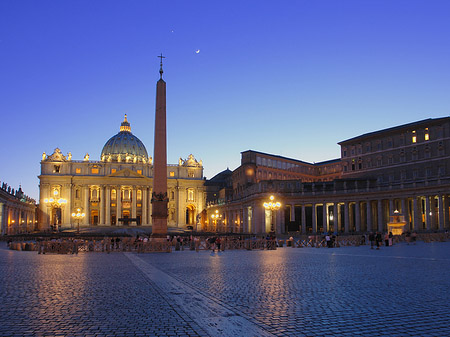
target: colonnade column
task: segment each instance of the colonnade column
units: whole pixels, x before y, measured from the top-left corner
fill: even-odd
[[[326,233],[328,230],[328,217],[327,206],[325,202],[323,204],[323,210],[322,214],[323,220],[323,233]]]
[[[344,229],[345,233],[349,233],[349,203],[350,202],[346,201],[344,203]]]
[[[443,198],[445,198],[441,195],[438,195],[438,209],[439,215],[438,213],[439,221],[439,230],[443,230],[444,228],[444,208],[443,210],[444,205]]]
[[[383,232],[383,203],[381,199],[380,198],[377,202],[377,210],[378,230],[379,232]]]
[[[110,186],[106,186],[105,188],[106,190],[105,194],[106,194],[105,200],[106,198],[105,221],[105,225],[110,226],[111,224],[111,212],[110,208],[111,204],[110,196],[111,198]]]
[[[443,209],[444,213],[443,217],[444,229],[447,228],[449,228],[449,199],[447,195],[443,195]]]
[[[339,220],[338,207],[338,203],[335,202],[333,205],[333,209],[334,217],[333,215],[334,229],[334,233],[337,234],[338,232]]]
[[[431,208],[430,197],[428,196],[425,197],[426,219],[426,227],[428,231],[431,230],[431,212]]]
[[[410,228],[409,223],[409,213],[406,205],[407,203],[405,199],[401,199],[401,213],[403,214],[404,218],[406,229],[408,229]]]
[[[356,232],[360,232],[361,230],[361,219],[360,202],[358,201],[356,201],[355,206],[355,226]]]
[[[314,202],[312,205],[312,228],[313,234],[316,234],[317,232],[317,222],[316,209],[316,205]]]
[[[414,230],[417,231],[419,230],[419,221],[421,222],[419,219],[418,201],[416,196],[415,198],[414,196],[413,201],[413,214],[414,226]]]
[[[302,234],[306,234],[306,210],[305,205],[302,205],[301,207],[302,213],[302,217],[301,230]]]
[[[106,186],[102,185],[100,187],[100,225],[104,225],[105,223],[105,195],[104,191],[105,187]]]
[[[290,206],[290,221],[295,221],[295,206],[296,205],[292,204]]]
[[[372,202],[369,200],[367,200],[366,205],[366,211],[367,231],[370,232],[373,230],[372,227]]]

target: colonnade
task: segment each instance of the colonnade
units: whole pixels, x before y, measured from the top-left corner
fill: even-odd
[[[425,195],[405,196],[398,195],[386,197],[344,198],[338,199],[336,196],[327,200],[316,198],[283,198],[282,194],[277,195],[283,205],[278,211],[274,211],[274,230],[279,234],[291,231],[297,231],[303,234],[310,234],[330,232],[337,233],[344,233],[387,232],[389,219],[395,214],[403,215],[406,223],[404,229],[408,231],[440,231],[450,229],[449,212],[449,195],[445,193],[430,193]],[[264,234],[270,232],[271,213],[263,207],[263,199],[256,199],[245,203],[231,203],[223,207],[210,207],[209,214],[217,208],[221,216],[218,231],[226,232]]]

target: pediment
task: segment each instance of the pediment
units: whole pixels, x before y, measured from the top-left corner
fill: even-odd
[[[121,170],[116,172],[109,175],[109,177],[114,177],[137,178],[145,178],[143,175],[129,169],[123,169]]]

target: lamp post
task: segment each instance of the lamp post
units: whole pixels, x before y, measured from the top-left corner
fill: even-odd
[[[54,208],[60,209],[63,206],[67,204],[67,200],[63,198],[58,198],[59,193],[58,190],[54,190],[53,194],[54,196],[54,198],[46,198],[44,199],[44,203],[51,206],[53,211],[53,207]],[[56,226],[55,231],[57,228],[57,219],[54,220]]]
[[[217,231],[217,222],[220,216],[221,218],[221,215],[219,215],[219,211],[217,210],[214,211],[216,212],[211,215],[212,220],[214,223],[215,231]]]
[[[281,203],[277,201],[273,200],[275,199],[273,195],[270,196],[270,201],[263,204],[265,209],[271,211],[271,231],[270,229],[271,234],[274,234],[275,233],[274,226],[274,211],[276,211],[280,209],[281,205]]]
[[[72,213],[72,217],[77,220],[77,231],[78,235],[80,231],[80,220],[84,218],[86,214],[81,212],[81,208],[77,208],[77,213]]]

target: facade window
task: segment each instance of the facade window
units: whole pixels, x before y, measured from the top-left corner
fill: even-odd
[[[416,131],[412,131],[412,143],[416,143],[417,141],[417,136]]]
[[[81,168],[76,168],[76,174],[80,174],[81,172]]]
[[[137,173],[142,175],[142,170],[137,170]]]
[[[112,189],[111,192],[111,200],[116,200],[117,198],[117,194],[116,189]]]
[[[192,189],[188,189],[187,193],[187,197],[188,201],[194,201],[194,191]]]
[[[54,165],[54,169],[53,172],[56,173],[60,173],[60,165]]]
[[[445,167],[441,166],[440,168],[439,166],[439,175],[441,176],[445,175]]]
[[[427,127],[425,130],[425,133],[424,137],[425,141],[428,141],[429,139],[429,131]]]
[[[346,157],[347,155],[347,151],[345,150],[343,150],[343,157]]]
[[[142,190],[137,190],[137,200],[140,200],[138,201],[142,200]]]
[[[189,172],[188,170],[188,177],[190,178],[194,178],[194,171],[190,170]]]
[[[111,169],[111,172],[112,174],[116,172],[116,169]]]
[[[92,174],[98,174],[99,173],[99,169],[97,168],[92,168],[91,171]]]
[[[382,143],[380,142],[378,143],[377,144],[377,149],[378,151],[382,150]]]
[[[171,193],[171,199],[174,200],[175,199],[175,195],[173,191]]]
[[[81,190],[77,189],[75,191],[75,197],[76,199],[80,199],[80,191]]]
[[[174,177],[175,176],[175,172],[174,171],[170,171],[169,174],[170,177]]]
[[[430,168],[426,168],[426,177],[431,177],[432,175],[432,169]]]

